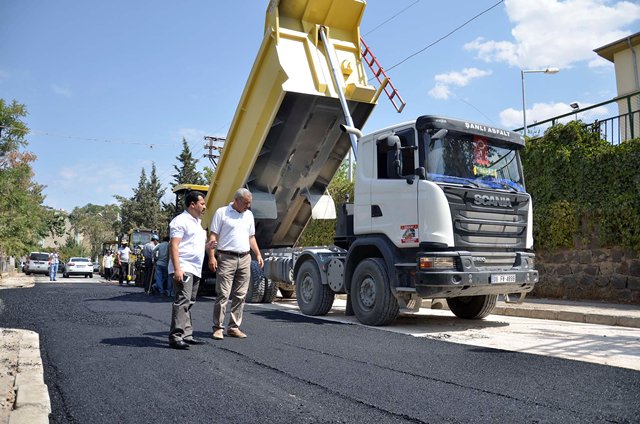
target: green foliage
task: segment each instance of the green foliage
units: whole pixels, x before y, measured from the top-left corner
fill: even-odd
[[[155,164],[152,164],[151,176],[147,178],[144,168],[141,171],[138,185],[131,198],[125,198],[121,196],[116,197],[121,204],[122,214],[122,221],[118,233],[120,234],[125,233],[132,229],[142,229],[162,231],[166,228],[167,217],[161,201],[166,189],[162,188],[159,180],[157,176]]]
[[[197,169],[198,160],[193,158],[193,156],[186,139],[183,138],[182,142],[183,146],[183,149],[179,156],[176,157],[180,165],[174,165],[174,169],[178,172],[173,175],[175,185],[184,184],[194,184],[203,185],[208,184]]]
[[[573,248],[577,244],[586,243],[603,247],[620,246],[640,251],[640,175],[637,170],[640,163],[640,139],[629,140],[615,146],[599,138],[599,134],[583,127],[582,122],[574,121],[566,125],[557,125],[548,129],[542,138],[529,141],[522,156],[528,191],[532,195],[534,206],[534,236],[537,249]]]
[[[212,180],[215,174],[215,169],[211,168],[212,167],[205,166],[203,170],[203,175],[206,182],[205,184],[209,184]]]
[[[336,220],[319,220],[311,219],[301,235],[296,245],[301,246],[319,246],[332,244],[335,233]],[[344,161],[327,188],[327,190],[332,197],[337,206],[342,203],[354,202],[354,183],[349,181],[348,163]]]
[[[59,249],[59,255],[63,262],[67,262],[71,257],[96,257],[91,252],[86,249],[83,244],[77,241],[74,237],[68,236],[64,246]]]
[[[12,152],[18,151],[20,147],[26,147],[28,143],[25,137],[29,131],[26,125],[20,119],[26,117],[27,113],[25,105],[20,104],[13,100],[11,104],[7,104],[4,99],[0,99],[0,157]]]
[[[89,256],[94,257],[100,254],[103,241],[114,240],[117,234],[116,227],[120,210],[117,205],[108,205],[104,206],[98,205],[88,204],[83,207],[76,207],[69,216],[69,220],[76,233],[82,234],[90,246],[89,251],[80,256]],[[68,240],[65,250],[71,242],[71,248],[76,248],[74,239]],[[79,256],[78,252],[70,256]]]
[[[51,224],[56,220],[51,220],[49,212],[42,205],[44,198],[42,193],[43,187],[33,181],[33,172],[30,164],[37,158],[31,153],[19,150],[29,144],[25,138],[29,130],[21,120],[27,115],[26,107],[14,100],[10,105],[0,98],[0,254],[20,256],[32,250],[37,250],[40,239],[52,231]]]

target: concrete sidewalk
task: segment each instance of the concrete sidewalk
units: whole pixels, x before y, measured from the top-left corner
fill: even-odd
[[[576,322],[605,325],[640,328],[640,305],[628,305],[582,301],[570,301],[554,299],[547,299],[525,298],[524,304],[509,304],[499,301],[492,314],[530,318]]]
[[[51,411],[50,401],[47,387],[44,383],[38,333],[27,330],[0,328],[0,423],[26,424],[49,423],[48,416]],[[520,317],[640,328],[640,305],[625,305],[595,302],[568,301],[552,299],[539,299],[527,298],[523,304],[508,304],[500,300],[493,312],[494,315],[504,315]],[[0,279],[0,292],[4,289],[33,287],[36,277],[18,273],[2,275]],[[0,295],[0,319],[3,305]],[[429,307],[431,302],[425,301],[422,306]],[[446,301],[441,306],[446,309]]]

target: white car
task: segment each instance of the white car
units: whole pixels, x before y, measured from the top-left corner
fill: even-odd
[[[31,273],[49,274],[49,253],[43,252],[31,252],[27,260],[25,268],[25,274],[28,275],[33,274]]]
[[[90,258],[76,257],[71,257],[65,266],[63,277],[67,278],[72,275],[83,275],[87,278],[93,278],[93,264]]]

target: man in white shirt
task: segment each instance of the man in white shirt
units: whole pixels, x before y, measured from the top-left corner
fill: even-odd
[[[50,281],[56,281],[57,279],[57,274],[59,263],[59,256],[57,252],[57,248],[49,255],[50,275]]]
[[[117,255],[117,261],[120,269],[119,276],[119,285],[127,285],[128,283],[129,262],[131,250],[128,246],[128,242],[123,235],[123,239],[121,242],[121,246],[118,250]]]
[[[173,219],[170,224],[170,236],[168,273],[174,284],[174,299],[172,307],[172,316],[169,340],[170,347],[177,349],[188,349],[190,345],[202,344],[203,342],[194,338],[190,311],[195,302],[201,275],[201,271],[205,253],[206,237],[206,232],[201,225],[201,217],[206,208],[203,193],[196,191],[189,191],[185,197],[185,211]]]
[[[217,297],[214,305],[212,337],[217,340],[223,340],[223,325],[227,304],[230,297],[232,302],[227,336],[245,338],[246,334],[239,329],[242,321],[244,304],[250,278],[251,255],[250,250],[254,252],[259,265],[262,269],[264,263],[255,238],[255,227],[253,213],[249,210],[253,196],[249,190],[242,188],[236,191],[233,202],[226,206],[219,208],[214,215],[212,222],[208,246],[209,250],[209,267],[216,272],[216,289]]]
[[[114,259],[113,255],[111,251],[107,251],[104,256],[103,258],[104,276],[105,280],[110,281],[111,281],[113,264],[114,263]]]

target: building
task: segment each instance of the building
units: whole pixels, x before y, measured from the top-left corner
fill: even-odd
[[[598,55],[614,64],[616,77],[617,95],[616,99],[618,106],[620,118],[620,130],[622,140],[640,137],[640,39],[640,31],[594,50]]]

